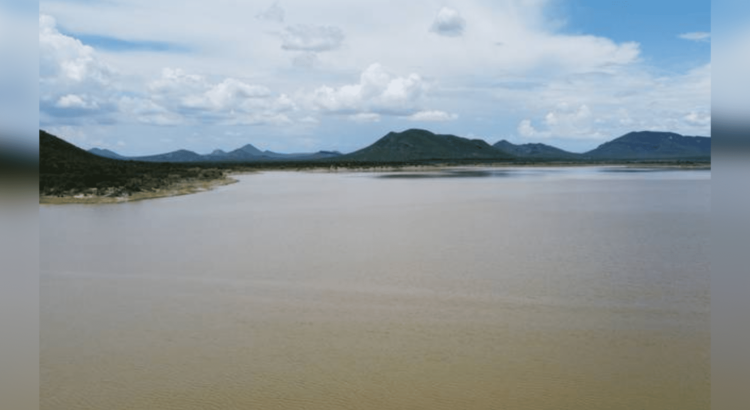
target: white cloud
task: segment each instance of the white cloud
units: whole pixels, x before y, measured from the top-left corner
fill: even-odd
[[[456,120],[458,117],[458,115],[449,113],[442,111],[433,110],[431,111],[422,111],[415,113],[407,118],[412,121],[431,122],[440,122]]]
[[[216,110],[220,110],[240,106],[245,102],[252,99],[265,99],[271,96],[271,92],[267,87],[247,84],[231,77],[216,85],[206,92],[204,101],[212,108]]]
[[[523,119],[519,124],[517,128],[518,133],[523,137],[527,138],[542,137],[547,137],[551,134],[548,132],[539,132],[533,125],[530,119]]]
[[[295,102],[286,94],[276,94],[267,87],[262,85],[250,84],[235,78],[225,78],[215,84],[202,75],[189,73],[181,69],[164,68],[161,78],[151,82],[148,87],[152,104],[146,103],[145,107],[156,110],[147,115],[135,112],[140,121],[163,125],[172,125],[175,121],[196,122],[211,124],[236,125],[257,125],[261,124],[282,125],[292,122],[285,113],[297,109]],[[161,108],[167,111],[162,113]]]
[[[591,137],[598,137],[597,133],[592,133],[593,118],[592,113],[588,105],[584,104],[577,107],[573,107],[566,103],[562,103],[555,108],[555,110],[549,112],[545,117],[544,123],[549,129],[551,134],[566,136]]]
[[[293,122],[286,114],[269,111],[246,113],[232,117],[225,121],[225,125],[243,125],[252,126],[267,125],[278,126],[291,124]]]
[[[530,115],[518,124],[517,133],[526,138],[551,138],[581,140],[603,140],[636,130],[667,130],[689,135],[710,135],[711,115],[711,66],[706,64],[680,76],[668,77],[658,77],[638,71],[622,72],[615,74],[602,73],[567,77],[533,89],[513,90],[505,89],[497,105],[512,107],[522,104]]]
[[[55,19],[42,13],[39,17],[39,103],[40,123],[108,123],[113,121],[112,115],[116,106],[114,98],[118,88],[115,71],[101,59],[92,47],[84,45],[78,40],[59,32]]]
[[[431,31],[442,36],[455,37],[461,36],[464,32],[466,23],[457,10],[446,7],[444,7],[439,10],[431,27]]]
[[[595,122],[590,108],[584,104],[576,107],[565,103],[561,103],[553,110],[548,112],[544,117],[543,121],[544,127],[540,129],[534,126],[531,120],[527,119],[521,121],[517,128],[518,133],[523,137],[531,139],[536,138],[540,139],[553,137],[560,138],[572,138],[576,139],[599,138],[602,136],[592,129]]]
[[[113,72],[109,66],[101,61],[92,47],[84,45],[77,39],[61,34],[56,27],[56,22],[53,17],[45,15],[39,15],[39,72],[40,82],[48,86],[62,84],[69,86],[88,82],[106,85],[110,83]]]
[[[710,41],[711,33],[707,32],[692,32],[688,33],[680,34],[679,38],[686,40],[704,42]]]
[[[518,133],[523,137],[529,139],[542,139],[551,138],[584,140],[589,139],[600,139],[606,137],[594,128],[598,120],[594,118],[591,110],[588,105],[572,106],[566,103],[562,103],[546,114],[542,122],[544,126],[540,128],[534,126],[531,120],[527,119],[520,122],[517,128]]]
[[[334,50],[340,48],[345,38],[343,31],[340,28],[332,26],[293,25],[286,28],[282,34],[282,49],[286,50],[295,51],[321,52]]]
[[[315,108],[326,112],[341,113],[349,113],[368,112],[389,115],[409,115],[416,111],[427,88],[425,81],[417,74],[413,73],[404,77],[395,75],[378,63],[370,65],[361,75],[359,83],[343,86],[336,88],[325,86],[317,88],[312,95],[312,102]]]
[[[374,113],[359,113],[352,115],[348,116],[348,119],[352,120],[352,121],[365,123],[368,122],[379,122],[381,119],[381,115]]]
[[[68,94],[59,98],[56,104],[57,107],[61,108],[84,109],[95,109],[99,108],[97,101],[90,101],[86,96],[82,96],[73,94]]]
[[[256,18],[263,20],[279,23],[283,23],[285,18],[285,11],[283,7],[279,3],[279,1],[275,1],[270,7],[256,15]]]
[[[710,113],[706,112],[702,112],[692,111],[684,117],[685,121],[691,124],[698,126],[711,126],[711,117]]]
[[[207,81],[203,76],[187,73],[181,69],[175,69],[167,67],[162,69],[162,73],[160,78],[150,82],[148,87],[151,92],[163,93],[192,91],[205,89],[208,86]]]

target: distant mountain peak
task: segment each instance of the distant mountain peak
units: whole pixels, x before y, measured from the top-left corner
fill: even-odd
[[[492,145],[493,147],[499,150],[522,158],[547,159],[573,159],[578,158],[579,154],[569,152],[547,144],[539,143],[514,144],[504,139]]]
[[[238,149],[238,150],[242,151],[248,154],[255,155],[261,155],[264,153],[263,152],[251,144],[247,144]]]
[[[90,149],[89,148],[88,152],[101,157],[116,159],[123,159],[126,158],[117,153],[108,149],[96,148],[97,147]]]
[[[399,132],[390,132],[369,146],[350,154],[345,155],[340,159],[345,160],[383,162],[396,162],[434,160],[504,159],[510,159],[509,155],[494,149],[483,140],[479,139],[472,140],[448,134],[436,134],[427,130],[415,128]]]
[[[711,156],[711,139],[707,137],[688,137],[672,132],[650,131],[634,131],[602,144],[594,150],[587,152],[584,156],[596,159],[663,159],[686,158],[706,158]]]

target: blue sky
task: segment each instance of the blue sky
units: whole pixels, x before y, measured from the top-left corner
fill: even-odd
[[[666,130],[691,135],[710,135],[711,105],[711,1],[605,2],[589,0],[414,0],[403,4],[371,0],[353,2],[344,0],[182,1],[111,0],[94,2],[79,0],[45,0],[39,4],[39,125],[85,148],[104,147],[129,155],[156,153],[183,148],[201,152],[235,148],[251,142],[259,148],[291,153],[331,148],[346,152],[366,146],[389,131],[417,127],[495,142],[503,138],[517,143],[542,142],[581,152],[632,130]]]
[[[186,46],[173,43],[163,42],[152,40],[133,40],[121,39],[105,35],[66,33],[63,32],[65,35],[76,38],[84,44],[99,50],[111,52],[144,52],[167,53],[189,53],[192,51]]]
[[[569,18],[571,29],[582,33],[591,33],[607,37],[617,41],[636,41],[643,44],[642,58],[658,69],[678,72],[689,68],[696,64],[705,64],[710,62],[710,42],[695,42],[687,44],[673,33],[711,32],[711,2],[702,0],[668,1],[636,0],[603,2],[595,0],[564,1],[563,13]]]

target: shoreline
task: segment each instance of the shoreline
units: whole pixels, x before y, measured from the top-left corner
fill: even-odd
[[[238,180],[230,177],[226,177],[222,179],[207,181],[203,180],[197,181],[181,182],[166,188],[148,192],[140,192],[126,196],[108,196],[86,195],[81,194],[73,196],[39,196],[39,205],[92,204],[90,205],[105,204],[112,204],[141,201],[144,200],[189,195],[197,193],[210,191],[221,186],[227,186],[239,182]]]
[[[477,164],[423,164],[368,166],[359,167],[353,166],[317,167],[300,167],[295,169],[285,168],[251,169],[230,171],[225,178],[210,181],[202,180],[182,182],[173,185],[167,188],[146,192],[140,192],[126,196],[103,196],[78,194],[74,196],[39,196],[39,205],[89,204],[93,205],[102,204],[113,204],[187,195],[210,191],[218,187],[230,185],[239,182],[234,176],[257,174],[264,172],[299,172],[322,173],[377,173],[400,172],[431,172],[454,168],[559,168],[582,167],[610,167],[668,169],[675,170],[711,170],[711,163],[695,163],[681,164],[677,163],[607,164],[564,162],[566,163],[548,163],[544,164],[536,163],[515,164],[501,163]]]

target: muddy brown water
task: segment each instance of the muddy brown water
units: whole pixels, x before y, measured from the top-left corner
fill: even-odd
[[[194,195],[122,204],[40,206],[41,336],[41,408],[51,410],[188,409],[624,409],[709,409],[709,255],[710,171],[670,171],[616,172],[624,169],[591,167],[555,169],[455,169],[425,173],[313,173],[277,172],[240,176],[237,184]]]

